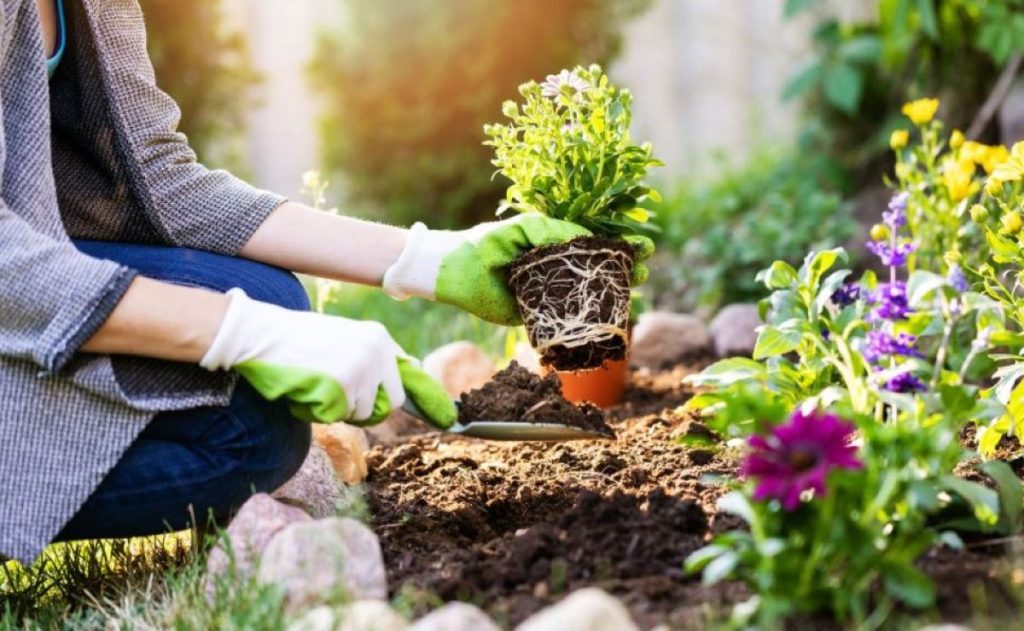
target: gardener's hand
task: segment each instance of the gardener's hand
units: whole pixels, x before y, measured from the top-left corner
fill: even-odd
[[[485,320],[504,325],[515,325],[522,322],[514,298],[508,290],[506,271],[508,266],[526,251],[535,247],[560,243],[592,233],[573,223],[553,219],[532,212],[505,221],[481,224],[465,231],[432,231],[420,222],[411,228],[406,246],[397,262],[388,269],[384,277],[383,288],[388,295],[400,299],[418,296],[457,306]],[[629,237],[637,253],[637,264],[634,270],[634,284],[643,283],[647,277],[647,267],[641,262],[653,252],[653,243],[647,237]]]
[[[228,293],[231,303],[213,343],[200,363],[209,370],[233,369],[247,379],[257,391],[270,400],[285,397],[291,401],[293,415],[306,421],[329,423],[343,421],[358,425],[372,425],[385,419],[393,409],[402,405],[408,395],[436,427],[448,428],[456,421],[457,411],[441,385],[421,370],[413,359],[408,357],[381,324],[288,310],[249,299],[239,288]]]

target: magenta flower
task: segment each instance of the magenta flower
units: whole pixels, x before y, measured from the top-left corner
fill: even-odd
[[[857,470],[863,466],[856,456],[856,448],[850,442],[856,427],[834,415],[816,411],[810,414],[796,411],[787,423],[774,427],[770,436],[753,436],[747,441],[752,450],[742,463],[740,475],[757,480],[753,498],[758,501],[773,499],[779,500],[785,510],[791,512],[797,509],[805,492],[812,489],[816,495],[823,496],[826,492],[826,481],[828,473],[835,469]]]

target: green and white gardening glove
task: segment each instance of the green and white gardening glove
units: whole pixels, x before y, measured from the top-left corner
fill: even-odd
[[[271,401],[284,397],[291,402],[292,413],[298,418],[310,422],[332,423],[341,421],[365,427],[381,422],[408,397],[422,410],[430,423],[441,429],[449,428],[457,419],[457,410],[441,384],[420,369],[417,362],[403,351],[381,324],[291,310],[252,300],[240,288],[229,291],[230,305],[212,345],[199,364],[210,370],[229,369],[238,372],[262,395]]]
[[[570,222],[553,219],[537,213],[526,213],[504,221],[481,224],[464,231],[435,231],[418,222],[410,229],[408,241],[398,260],[385,272],[382,289],[390,296],[399,300],[417,296],[456,306],[485,320],[502,325],[519,325],[521,320],[515,301],[507,286],[507,267],[523,253],[535,247],[556,244],[592,234],[587,229]],[[640,284],[647,279],[647,267],[641,262],[653,253],[654,243],[646,237],[629,237],[628,241],[634,246],[638,262],[634,270],[634,284]]]

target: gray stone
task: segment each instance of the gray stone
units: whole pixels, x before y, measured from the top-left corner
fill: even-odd
[[[317,519],[335,515],[338,507],[344,500],[344,491],[342,483],[335,472],[332,462],[322,447],[315,440],[311,445],[309,454],[297,473],[286,483],[272,494],[272,497],[282,502],[301,508]]]
[[[231,522],[223,536],[210,552],[207,562],[206,585],[207,594],[212,597],[216,578],[228,572],[233,567],[238,577],[242,578],[251,575],[256,561],[269,543],[273,536],[291,524],[313,521],[311,517],[301,509],[276,501],[266,494],[257,494],[246,501]]]
[[[711,322],[710,330],[716,355],[720,357],[751,356],[757,340],[757,330],[762,324],[756,304],[731,304],[722,309]]]
[[[703,354],[710,350],[712,341],[710,333],[705,323],[695,316],[662,311],[642,313],[633,329],[631,344],[631,361],[638,366],[654,369],[670,367]]]
[[[533,615],[517,627],[515,631],[639,631],[639,627],[634,623],[625,607],[616,599],[602,590],[595,588],[585,588],[575,592],[560,602]]]
[[[372,600],[351,603],[335,609],[325,606],[321,606],[311,610],[290,625],[287,631],[405,631],[408,627],[408,622],[383,602]]]
[[[259,570],[260,581],[279,585],[284,589],[286,611],[294,612],[343,597],[359,600],[375,599],[382,600],[387,597],[386,572],[378,539],[368,527],[353,519],[335,517],[313,522],[297,523],[287,527],[274,536],[265,549]]]
[[[451,602],[432,612],[414,623],[407,631],[501,631],[494,621],[481,610],[475,606],[460,602]]]

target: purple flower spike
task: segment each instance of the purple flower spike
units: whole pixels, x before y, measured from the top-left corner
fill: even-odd
[[[875,241],[870,241],[865,245],[870,251],[879,257],[883,265],[890,267],[899,267],[905,265],[908,256],[914,251],[915,247],[913,243],[905,241],[894,246]]]
[[[802,495],[812,489],[816,496],[824,496],[827,490],[826,481],[828,473],[835,469],[859,470],[863,465],[856,457],[856,448],[851,445],[851,437],[855,430],[854,426],[833,415],[815,411],[808,415],[798,411],[784,424],[774,427],[770,436],[753,436],[747,441],[752,450],[742,463],[740,475],[757,481],[753,497],[758,501],[773,499],[779,500],[786,511],[793,512],[799,507]]]
[[[970,285],[961,267],[957,263],[950,266],[946,279],[949,285],[957,291],[961,293],[968,291]]]
[[[831,296],[831,302],[841,309],[852,304],[861,297],[861,288],[859,284],[854,282],[842,284]]]
[[[885,390],[897,393],[905,393],[922,392],[928,389],[925,384],[910,372],[908,371],[899,374],[891,378],[884,386]]]
[[[909,194],[906,192],[900,192],[892,197],[888,205],[888,210],[883,212],[883,221],[894,233],[899,231],[907,223],[906,211]]]
[[[867,333],[867,342],[863,352],[865,359],[874,364],[886,356],[895,356],[920,357],[920,353],[914,348],[917,338],[912,335],[902,333],[894,337],[885,331],[872,330]]]
[[[907,318],[912,312],[909,306],[907,294],[906,283],[901,281],[880,284],[875,292],[871,293],[868,299],[876,308],[869,314],[868,320],[872,322],[901,320]]]

